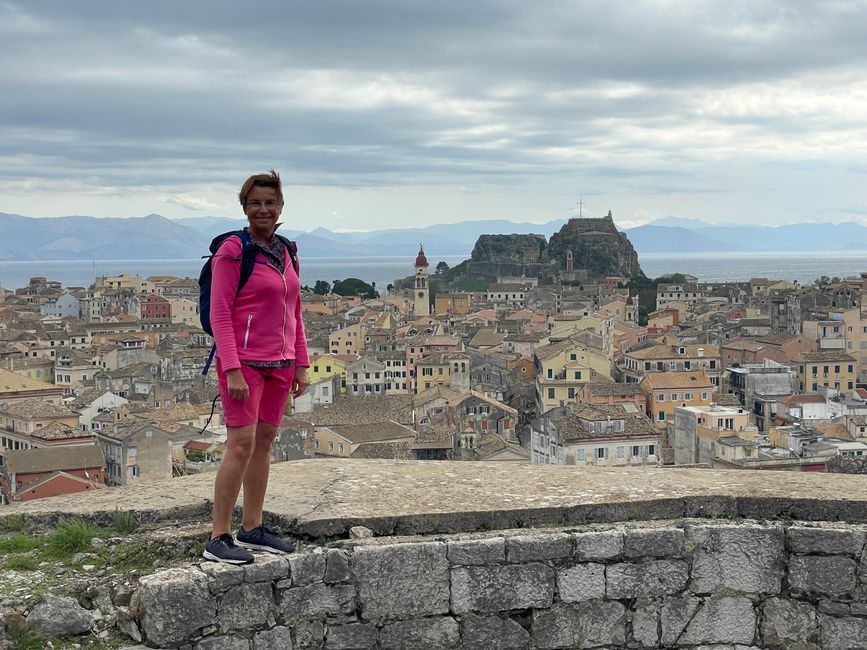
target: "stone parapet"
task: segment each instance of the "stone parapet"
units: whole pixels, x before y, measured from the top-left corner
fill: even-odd
[[[165,571],[142,578],[131,608],[147,646],[164,648],[260,650],[298,648],[334,650],[404,648],[434,649],[684,648],[688,647],[802,649],[867,647],[867,562],[864,525],[744,521],[738,523],[690,519],[666,522],[454,535],[346,541],[286,558],[258,554],[256,564],[240,567],[209,563]]]

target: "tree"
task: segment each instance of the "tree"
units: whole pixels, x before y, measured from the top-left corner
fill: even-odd
[[[445,261],[441,261],[436,265],[435,274],[439,275],[449,270],[449,265]]]
[[[348,278],[342,281],[336,281],[332,288],[333,293],[343,296],[359,296],[363,298],[376,298],[379,294],[376,292],[375,287],[357,278]]]
[[[324,295],[328,294],[331,290],[331,285],[327,281],[321,280],[317,280],[314,285],[313,292],[318,295]]]
[[[389,283],[386,288],[389,293],[393,293],[395,286],[394,288],[394,284],[390,283]]]

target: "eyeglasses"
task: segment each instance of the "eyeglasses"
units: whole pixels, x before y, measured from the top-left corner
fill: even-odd
[[[276,201],[272,200],[264,201],[264,202],[257,200],[246,201],[246,207],[250,208],[259,209],[263,208],[271,209],[275,209],[279,207],[280,203]]]

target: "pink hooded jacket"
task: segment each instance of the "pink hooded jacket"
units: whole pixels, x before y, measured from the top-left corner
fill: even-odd
[[[302,316],[300,293],[300,280],[293,267],[287,250],[283,275],[262,253],[257,254],[253,272],[242,290],[236,295],[240,272],[241,241],[233,235],[224,241],[212,259],[211,320],[217,352],[223,371],[239,368],[242,360],[263,361],[294,360],[297,366],[310,367]]]

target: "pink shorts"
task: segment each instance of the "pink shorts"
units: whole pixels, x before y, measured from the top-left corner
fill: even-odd
[[[218,357],[217,368],[220,396],[223,407],[224,419],[227,427],[242,427],[261,421],[277,426],[281,423],[295,375],[295,366],[277,367],[254,367],[242,365],[241,371],[249,389],[249,397],[245,400],[236,400],[229,395],[226,378]]]

